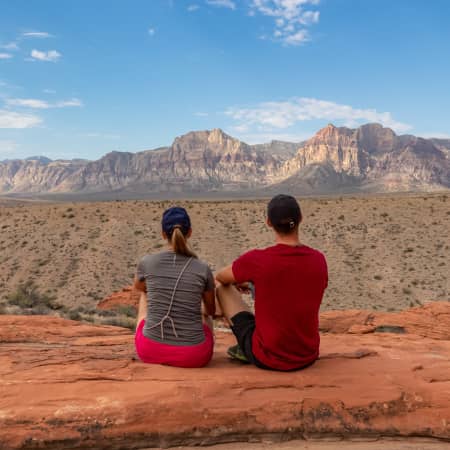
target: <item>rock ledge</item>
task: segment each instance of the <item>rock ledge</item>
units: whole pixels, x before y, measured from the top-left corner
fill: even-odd
[[[218,333],[216,351],[212,363],[204,369],[181,369],[141,364],[135,357],[132,334],[127,330],[108,326],[95,326],[44,316],[0,316],[0,449],[129,449],[242,441],[332,438],[341,439],[396,437],[422,437],[450,441],[450,302],[437,302],[401,313],[367,316],[368,312],[327,312],[322,315],[322,329],[329,331],[322,335],[321,360],[303,372],[289,373],[268,372],[230,362],[226,357],[226,347],[234,341],[229,333]],[[379,328],[388,325],[395,328]]]

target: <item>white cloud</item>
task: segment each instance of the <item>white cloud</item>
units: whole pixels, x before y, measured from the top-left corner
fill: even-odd
[[[234,1],[230,0],[206,0],[206,3],[211,6],[228,8],[229,9],[234,10],[236,9],[236,5]]]
[[[71,107],[81,107],[83,106],[83,102],[79,99],[75,98],[71,98],[73,99],[62,101],[60,101],[53,104],[52,107],[58,108]]]
[[[156,32],[156,29],[154,28],[150,28],[148,29],[148,33],[150,36],[154,36]]]
[[[11,106],[18,106],[31,108],[36,109],[48,109],[50,105],[46,102],[41,100],[35,99],[8,99],[7,98],[6,103]]]
[[[319,0],[252,0],[251,7],[252,16],[256,13],[273,18],[275,27],[273,31],[273,39],[284,44],[293,46],[300,45],[311,40],[309,36],[309,32],[305,27],[318,23],[320,16],[320,12],[316,10],[305,9],[319,4]]]
[[[48,38],[53,37],[50,33],[46,32],[35,31],[31,31],[29,32],[25,32],[20,36],[27,38]]]
[[[68,100],[51,103],[44,100],[36,99],[26,99],[14,98],[12,99],[7,99],[6,103],[11,106],[16,106],[29,108],[36,109],[64,108],[65,107],[79,107],[83,106],[82,101],[76,98],[73,98]]]
[[[23,114],[11,111],[5,110],[0,110],[0,128],[8,129],[21,129],[34,127],[42,123],[42,119],[36,115],[28,114]]]
[[[56,62],[62,56],[59,52],[55,50],[45,51],[41,51],[34,49],[31,52],[31,59],[36,60],[50,62]]]
[[[1,49],[12,51],[20,49],[19,48],[18,44],[15,42],[9,42],[9,43],[1,45],[0,46]]]
[[[196,4],[192,4],[188,6],[187,9],[188,12],[192,12],[197,11],[200,7],[200,6]]]
[[[410,125],[396,121],[389,112],[379,112],[374,109],[361,109],[350,106],[313,98],[293,98],[286,101],[276,102],[264,102],[248,108],[240,108],[234,107],[226,109],[225,114],[233,119],[237,122],[236,126],[245,127],[249,130],[255,127],[260,130],[286,129],[304,121],[317,120],[337,121],[346,126],[353,127],[365,122],[377,122],[383,125],[391,128],[400,133],[408,131],[412,128]]]
[[[52,89],[44,89],[43,92],[47,94],[56,94],[56,91]]]
[[[200,117],[208,117],[209,115],[209,113],[205,112],[198,112],[194,113],[195,116]]]
[[[307,30],[303,29],[298,31],[293,34],[288,34],[283,37],[285,43],[289,45],[296,45],[309,41],[309,34]]]
[[[2,60],[10,59],[14,56],[8,53],[0,53],[0,60],[4,59]]]

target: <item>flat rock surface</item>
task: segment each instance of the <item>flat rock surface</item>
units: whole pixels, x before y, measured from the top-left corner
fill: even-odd
[[[270,372],[228,361],[225,349],[235,341],[229,333],[217,332],[215,355],[209,366],[201,369],[185,369],[143,364],[136,360],[132,335],[129,330],[107,326],[96,326],[45,316],[0,316],[0,449],[37,448],[131,449],[201,444],[206,445],[244,441],[281,441],[289,439],[331,439],[432,438],[448,445],[450,438],[450,340],[443,333],[419,334],[408,331],[408,318],[414,316],[416,331],[421,317],[438,316],[442,329],[450,329],[450,303],[427,304],[422,313],[407,311],[402,326],[406,331],[390,333],[386,328],[357,334],[345,325],[339,330],[339,320],[349,321],[345,311],[333,315],[334,331],[322,334],[321,359],[304,371],[289,373]]]
[[[398,440],[386,439],[382,439],[374,441],[358,441],[354,442],[344,441],[331,441],[327,442],[321,441],[314,441],[296,440],[280,443],[269,442],[247,443],[221,444],[210,447],[209,450],[345,450],[378,450],[382,449],[389,450],[448,450],[449,446],[448,442],[438,442],[419,439]],[[177,450],[192,450],[192,447],[176,447]]]

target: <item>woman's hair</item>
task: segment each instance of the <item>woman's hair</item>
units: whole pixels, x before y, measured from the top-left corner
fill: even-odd
[[[168,236],[170,242],[173,248],[176,253],[185,255],[185,256],[197,258],[196,254],[190,247],[185,236],[182,231],[181,226],[175,225],[170,236]]]

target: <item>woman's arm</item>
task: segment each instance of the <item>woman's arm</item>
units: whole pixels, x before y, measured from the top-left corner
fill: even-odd
[[[214,317],[216,312],[215,301],[215,290],[211,290],[213,291],[207,291],[203,292],[202,296],[202,300],[205,307],[206,313],[209,317],[210,316]]]
[[[141,281],[141,279],[140,281],[137,275],[135,275],[133,286],[136,290],[146,293],[147,291],[145,280]]]

